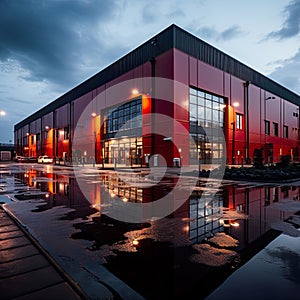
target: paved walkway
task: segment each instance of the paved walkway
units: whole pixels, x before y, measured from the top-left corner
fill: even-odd
[[[76,287],[63,272],[48,259],[47,255],[40,250],[38,245],[26,235],[26,233],[17,225],[5,211],[0,206],[0,296],[1,300],[11,299],[26,300],[41,299],[45,300],[50,299],[62,299],[67,300],[86,299],[85,295],[79,290],[77,291]]]

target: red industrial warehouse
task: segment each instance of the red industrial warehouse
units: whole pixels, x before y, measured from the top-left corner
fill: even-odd
[[[279,162],[281,155],[289,155],[292,160],[298,160],[299,152],[299,112],[300,96],[175,25],[171,25],[117,61],[22,121],[15,125],[15,142],[17,155],[28,156],[48,155],[66,162],[94,162],[106,169],[114,165],[131,167],[149,165],[149,157],[154,157],[154,165],[166,164],[173,167],[177,158],[182,166],[217,161],[225,157],[227,164],[238,164],[251,163],[256,149],[262,149],[265,163]],[[223,136],[216,133],[221,129]],[[213,138],[207,137],[211,131]]]

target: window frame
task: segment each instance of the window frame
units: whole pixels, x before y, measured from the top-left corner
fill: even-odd
[[[270,135],[270,121],[266,120],[265,121],[265,133],[266,135]]]
[[[235,124],[236,122],[235,129],[238,130],[243,130],[244,128],[243,120],[245,119],[243,117],[244,115],[240,113],[236,113],[236,120]]]
[[[285,138],[289,138],[289,133],[288,126],[287,125],[283,125],[283,137]]]
[[[279,136],[279,127],[277,122],[273,122],[273,132],[274,136]]]

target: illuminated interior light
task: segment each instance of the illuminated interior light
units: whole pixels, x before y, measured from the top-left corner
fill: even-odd
[[[185,225],[187,226],[184,226],[183,230],[186,232],[189,232],[189,228],[190,230],[189,225]]]
[[[49,126],[45,126],[45,130],[49,130],[51,128]]]
[[[234,102],[233,105],[233,107],[239,107],[239,103],[238,102]]]
[[[128,202],[128,200],[125,196],[122,200],[124,202]]]
[[[97,114],[94,112],[92,112],[91,115],[92,117],[96,117]]]

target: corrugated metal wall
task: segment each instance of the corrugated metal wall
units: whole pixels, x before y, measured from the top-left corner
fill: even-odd
[[[300,106],[300,97],[294,93],[275,82],[224,53],[175,25],[171,25],[160,33],[143,44],[117,61],[51,103],[22,121],[15,126],[15,131],[19,129],[28,123],[33,121],[69,102],[110,81],[150,60],[152,56],[157,56],[172,48],[176,48],[190,55],[211,65],[246,81],[250,81],[254,84],[268,91],[294,103]]]
[[[300,105],[300,97],[296,94],[267,77],[249,67],[203,41],[180,28],[176,26],[174,28],[174,47],[194,57],[211,65],[237,77],[243,80],[248,81],[259,87],[290,101],[297,105]]]

